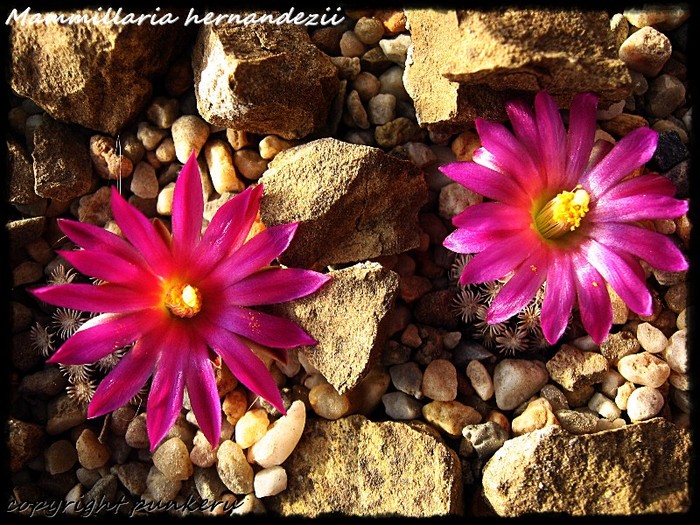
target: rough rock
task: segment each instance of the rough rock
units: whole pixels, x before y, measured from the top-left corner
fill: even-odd
[[[572,391],[584,385],[590,385],[601,382],[609,366],[606,358],[599,353],[582,351],[572,345],[564,344],[550,360],[546,362],[546,367],[552,380],[556,382],[568,390]]]
[[[270,163],[266,172],[260,180],[265,189],[261,207],[261,217],[266,226],[301,221],[293,240],[279,260],[285,265],[321,268],[329,264],[362,261],[383,255],[397,254],[419,246],[418,210],[427,202],[427,187],[423,175],[412,163],[395,158],[376,148],[346,143],[332,138],[324,138],[280,152]]]
[[[266,507],[273,515],[315,517],[327,513],[338,513],[345,516],[384,517],[394,516],[423,517],[458,515],[463,513],[461,467],[458,456],[426,425],[395,422],[373,422],[362,416],[355,415],[334,421],[310,420],[301,440],[285,465],[288,475],[287,490],[266,500]]]
[[[15,204],[30,204],[40,201],[41,197],[36,194],[34,188],[34,176],[32,160],[21,144],[13,139],[9,138],[6,140],[8,159],[9,189],[9,202]]]
[[[9,460],[10,471],[14,473],[20,470],[24,465],[42,452],[42,445],[45,437],[45,433],[41,426],[36,424],[22,421],[11,417],[7,422],[7,433],[6,442]]]
[[[312,364],[341,395],[356,386],[369,372],[372,366],[376,362],[387,339],[390,316],[398,288],[398,275],[376,263],[366,263],[330,272],[331,280],[318,291],[310,296],[275,306],[275,312],[293,320],[317,340],[318,344],[312,347],[303,347],[304,354]]]
[[[605,12],[597,11],[502,8],[491,10],[437,10],[420,8],[406,10],[407,23],[411,32],[412,41],[404,77],[407,90],[415,102],[419,123],[434,131],[457,131],[476,117],[503,120],[506,116],[502,103],[517,94],[532,94],[546,88],[562,106],[567,106],[577,92],[590,90],[601,94],[601,106],[624,99],[631,91],[631,80],[626,66],[617,56],[615,37],[609,26],[609,17]]]
[[[689,432],[661,418],[656,418],[649,421],[599,433],[575,436],[558,427],[549,427],[505,442],[483,468],[483,487],[485,497],[498,515],[513,517],[529,514],[554,513],[575,516],[620,515],[688,512],[690,503],[689,482],[691,440]]]
[[[247,25],[229,24],[201,26],[193,54],[193,66],[198,110],[205,120],[216,125],[261,134],[275,134],[287,139],[298,139],[320,130],[325,126],[331,104],[339,89],[339,82],[335,66],[325,54],[312,44],[305,28],[289,24],[276,25],[268,23]]]
[[[152,93],[152,78],[165,72],[171,59],[180,49],[185,29],[183,24],[153,25],[147,22],[119,24],[93,23],[80,23],[76,20],[72,23],[23,23],[16,21],[10,23],[9,46],[9,78],[12,89],[21,96],[28,97],[57,120],[75,123],[91,129],[115,135],[144,108]],[[104,17],[107,11],[81,10],[61,14],[87,17]],[[44,17],[60,14],[44,12]]]
[[[35,192],[39,196],[67,202],[88,192],[92,184],[92,167],[89,153],[84,140],[79,133],[69,126],[60,122],[50,121],[44,123],[37,128],[34,134],[33,166],[35,179]]]

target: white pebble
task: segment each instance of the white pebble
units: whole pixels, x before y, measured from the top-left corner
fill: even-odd
[[[664,399],[662,395],[657,389],[645,386],[641,386],[632,392],[628,400],[627,407],[627,413],[631,421],[640,421],[652,418],[660,412],[664,404]]]
[[[672,335],[667,346],[663,351],[663,356],[670,367],[673,370],[680,373],[688,373],[688,359],[687,330],[683,329],[676,332]]]
[[[622,410],[626,410],[629,397],[636,388],[634,384],[630,382],[626,382],[618,388],[614,399],[616,406]]]
[[[170,183],[163,188],[162,188],[157,197],[156,209],[159,214],[168,216],[172,214],[172,208],[174,193],[175,183]]]
[[[217,139],[207,142],[204,147],[204,151],[210,177],[215,191],[220,194],[229,192],[240,193],[245,189],[245,185],[237,176],[230,147],[224,140]]]
[[[621,411],[617,405],[610,399],[597,391],[591,398],[588,403],[589,408],[603,417],[607,419],[614,419],[620,416]]]
[[[411,43],[411,39],[410,35],[403,33],[392,39],[383,39],[379,40],[379,45],[387,58],[399,66],[403,68],[405,65],[408,49]]]
[[[668,338],[663,333],[663,332],[649,323],[640,323],[637,328],[637,339],[644,350],[651,353],[657,353],[662,352],[668,343]]]
[[[382,125],[389,122],[395,118],[396,102],[396,98],[394,95],[386,93],[382,93],[376,95],[369,100],[368,105],[368,115],[370,123],[377,125]]]
[[[177,158],[180,162],[185,163],[188,159],[193,150],[198,157],[200,151],[205,144],[209,136],[210,130],[209,125],[202,119],[195,115],[183,115],[173,122],[171,130]]]
[[[287,488],[287,474],[284,468],[280,466],[274,466],[260,470],[255,476],[254,481],[254,492],[256,497],[261,498],[276,495],[283,491]]]
[[[477,394],[482,400],[486,401],[494,395],[494,386],[491,377],[483,363],[477,360],[473,360],[468,363],[466,370],[466,374],[470,381],[472,386]]]
[[[303,401],[295,400],[287,411],[287,415],[281,417],[272,424],[263,438],[248,449],[248,462],[254,462],[265,468],[280,464],[286,460],[295,448],[300,439],[304,429],[306,418],[306,409]]]
[[[652,354],[647,352],[640,353],[623,356],[618,362],[618,370],[624,378],[636,384],[658,388],[667,380],[670,374],[670,367],[666,362]]]
[[[494,372],[493,379],[496,403],[500,410],[512,410],[526,401],[543,387],[549,379],[549,375],[544,364],[540,361],[519,359],[505,359],[496,365]]]

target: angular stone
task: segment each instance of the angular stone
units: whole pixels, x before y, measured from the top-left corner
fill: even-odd
[[[37,128],[34,134],[33,166],[35,178],[35,192],[39,196],[67,202],[88,192],[92,185],[92,166],[89,153],[84,138],[70,126],[59,122],[50,121],[44,123]]]
[[[609,367],[607,359],[599,353],[582,351],[572,345],[564,344],[560,349],[546,364],[551,379],[570,391],[575,390],[581,386],[590,385],[601,382]]]
[[[305,27],[288,24],[277,25],[268,23],[245,25],[236,24],[206,25],[201,26],[193,54],[193,67],[198,109],[203,118],[214,125],[265,135],[275,134],[287,139],[298,139],[320,130],[325,126],[331,104],[339,89],[339,82],[335,66],[325,54],[312,44]]]
[[[308,297],[274,306],[274,312],[293,320],[319,342],[315,347],[303,347],[303,352],[310,362],[341,395],[356,386],[369,372],[373,364],[378,360],[388,336],[388,325],[398,286],[398,276],[377,263],[364,263],[340,270],[328,272],[332,279],[317,292]]]
[[[506,8],[495,10],[439,10],[421,9],[406,9],[407,23],[411,32],[412,41],[404,77],[407,90],[414,100],[419,123],[434,131],[455,131],[477,117],[499,120],[507,118],[502,103],[518,94],[532,94],[546,88],[562,106],[567,106],[577,92],[591,90],[601,95],[601,106],[624,99],[631,91],[631,79],[624,63],[618,59],[614,35],[609,26],[609,16],[601,11],[561,10]]]
[[[262,220],[267,226],[300,221],[292,243],[280,257],[280,262],[289,266],[321,268],[329,264],[362,261],[384,255],[396,254],[419,247],[420,238],[417,213],[427,200],[427,185],[421,172],[410,162],[397,159],[376,148],[346,143],[332,138],[324,138],[280,152],[270,164],[260,181],[265,189],[260,211]]]
[[[6,439],[7,450],[9,455],[9,461],[10,471],[14,473],[23,468],[25,464],[34,458],[42,452],[42,447],[45,437],[44,429],[39,425],[22,421],[11,417],[7,422]]]
[[[182,35],[186,30],[182,23],[153,25],[147,21],[143,23],[83,23],[77,17],[101,19],[106,16],[106,10],[85,10],[56,13],[40,13],[47,19],[55,15],[75,16],[74,23],[22,23],[21,19],[10,22],[9,49],[9,75],[11,88],[18,94],[32,100],[57,120],[79,124],[114,136],[145,107],[151,96],[153,77],[165,73],[172,57],[179,51],[186,40]]]
[[[691,444],[689,431],[678,427],[662,418],[656,418],[647,422],[630,425],[618,429],[576,436],[558,427],[550,427],[507,441],[495,454],[483,469],[483,486],[485,497],[498,515],[511,517],[545,513],[590,517],[596,515],[629,515],[688,512],[690,504],[689,483]]]
[[[20,143],[9,137],[6,142],[7,146],[9,183],[9,202],[15,204],[30,204],[40,201],[41,197],[36,194],[34,188],[34,176],[32,160]]]
[[[326,513],[338,513],[343,516],[377,517],[382,516],[411,517],[428,517],[463,514],[461,467],[457,454],[451,449],[424,424],[409,424],[398,422],[373,422],[362,416],[355,415],[334,421],[314,420],[309,422],[300,442],[284,466],[288,474],[287,490],[266,500],[265,505],[271,514],[285,517],[300,516],[311,518]]]

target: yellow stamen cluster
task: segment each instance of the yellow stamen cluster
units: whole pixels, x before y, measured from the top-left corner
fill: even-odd
[[[540,234],[547,239],[554,239],[560,237],[566,233],[577,229],[581,225],[581,220],[589,210],[590,197],[588,193],[578,185],[574,191],[564,191],[560,193],[546,204],[536,216],[535,221],[535,225]]]
[[[173,315],[183,318],[189,318],[193,317],[200,312],[202,305],[202,299],[201,294],[198,289],[188,284],[177,284],[170,287],[164,298],[164,303]]]

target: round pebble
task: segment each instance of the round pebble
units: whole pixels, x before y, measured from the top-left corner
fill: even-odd
[[[303,401],[295,400],[288,410],[286,416],[282,416],[271,425],[264,437],[248,449],[248,458],[250,462],[254,462],[265,468],[280,464],[286,460],[293,451],[302,435],[306,420],[306,409]]]
[[[75,447],[77,451],[78,460],[82,467],[90,470],[100,468],[106,464],[110,456],[110,451],[104,444],[100,443],[96,434],[90,429],[84,429],[81,433],[76,441]]]
[[[550,402],[543,398],[537,398],[529,403],[523,412],[512,420],[511,425],[513,434],[517,436],[537,430],[549,426],[558,425],[559,423],[553,411]]]
[[[620,416],[621,410],[616,404],[616,403],[599,392],[595,392],[588,402],[588,408],[607,419],[614,419]]]
[[[439,198],[439,213],[440,217],[446,220],[451,220],[457,215],[465,210],[469,206],[483,202],[483,197],[476,193],[455,182],[446,185],[441,188]]]
[[[242,449],[247,449],[263,437],[269,425],[269,420],[267,412],[263,409],[254,409],[245,413],[237,422],[235,426],[235,441],[240,445]]]
[[[687,340],[687,331],[685,328],[674,333],[671,337],[668,344],[664,349],[662,354],[671,369],[676,372],[685,374],[689,372],[689,354]]]
[[[374,45],[381,39],[384,34],[384,27],[381,21],[372,17],[362,17],[355,23],[354,32],[358,40],[364,44],[369,45]]]
[[[379,93],[386,93],[394,95],[398,101],[400,100],[409,101],[412,100],[406,91],[403,82],[403,68],[398,66],[392,66],[379,76],[380,86]]]
[[[657,389],[646,386],[642,386],[634,390],[629,397],[627,404],[627,413],[631,421],[641,421],[649,419],[657,415],[663,407],[664,403],[664,399],[662,395]]]
[[[613,369],[609,369],[604,375],[600,384],[600,388],[603,394],[611,398],[613,398],[617,395],[617,391],[619,387],[625,383],[625,379],[620,373]]]
[[[626,356],[620,359],[617,365],[619,373],[627,380],[638,385],[651,386],[649,387],[658,388],[668,379],[670,372],[670,367],[666,362],[652,354],[645,352],[638,353]]]
[[[361,100],[365,102],[368,101],[373,97],[378,94],[381,86],[379,79],[371,73],[367,72],[361,72],[353,79],[351,85],[353,90],[357,92]]]
[[[252,493],[247,495],[237,502],[229,514],[233,516],[244,515],[258,515],[265,514],[266,510],[263,503]]]
[[[661,32],[651,27],[645,27],[635,32],[624,41],[619,49],[619,58],[630,68],[648,77],[654,77],[659,74],[664,65],[671,56],[672,48],[670,40]]]
[[[351,407],[348,397],[344,394],[339,394],[332,385],[326,382],[316,385],[311,388],[308,396],[310,405],[316,414],[326,419],[333,420],[338,419],[346,414],[350,411]]]
[[[137,196],[146,199],[156,198],[158,195],[159,186],[157,177],[154,168],[146,162],[139,162],[134,170],[133,176],[131,180],[130,187],[131,191]]]
[[[235,425],[240,418],[246,413],[247,405],[247,398],[245,392],[241,389],[234,389],[225,396],[222,407],[227,420],[230,424]]]
[[[564,409],[569,409],[569,403],[564,393],[553,384],[546,384],[540,391],[540,397],[547,399],[555,412]]]
[[[125,436],[127,444],[133,448],[140,449],[149,447],[150,443],[147,432],[146,423],[146,413],[141,413],[134,417],[129,424]]]
[[[60,440],[51,444],[44,452],[44,462],[45,470],[51,475],[61,474],[70,470],[75,464],[78,459],[76,449],[70,441],[66,440]]]
[[[254,493],[256,497],[260,498],[272,496],[276,495],[283,491],[287,488],[287,474],[284,468],[280,466],[273,466],[261,470],[255,474],[254,481]]]
[[[146,122],[142,122],[138,124],[137,133],[137,137],[147,152],[148,151],[152,151],[156,149],[161,142],[168,134],[168,130],[157,128]]]
[[[417,399],[420,399],[424,396],[421,390],[421,386],[423,379],[423,373],[419,366],[413,361],[389,367],[389,372],[392,383],[396,389]]]
[[[198,156],[200,151],[205,144],[209,136],[210,130],[209,125],[199,117],[195,115],[183,115],[173,122],[171,131],[177,158],[180,162],[185,163],[193,151]]]
[[[194,437],[192,450],[190,452],[190,460],[193,465],[203,468],[207,468],[212,466],[216,463],[218,446],[217,448],[213,448],[202,432],[198,431]]]
[[[663,333],[663,332],[649,323],[642,323],[637,326],[637,339],[643,349],[650,353],[660,353],[665,349],[668,343],[668,338]]]
[[[269,160],[273,159],[278,153],[292,147],[291,143],[275,135],[268,135],[261,140],[258,146],[260,155],[262,159]]]
[[[248,180],[255,181],[260,178],[267,168],[268,162],[260,156],[259,152],[249,149],[240,149],[235,152],[233,158],[235,167],[242,176]]]
[[[377,125],[383,125],[395,118],[396,100],[394,95],[386,93],[378,94],[371,98],[368,103],[368,115],[370,123]]]
[[[220,444],[217,454],[217,471],[221,480],[232,493],[237,494],[247,494],[253,491],[253,482],[254,474],[252,466],[249,464],[241,447],[236,443],[230,440],[226,440]]]
[[[421,386],[421,390],[424,396],[436,401],[451,401],[455,399],[457,395],[457,372],[455,367],[449,360],[443,359],[435,359],[428,364],[423,374]]]
[[[626,410],[629,397],[636,388],[634,384],[630,382],[626,382],[618,387],[614,400],[617,407],[621,410]]]
[[[458,401],[432,401],[422,407],[422,414],[425,419],[434,426],[444,431],[451,436],[456,437],[461,437],[464,426],[480,423],[482,418],[481,414],[474,408],[463,404]]]
[[[500,410],[512,410],[524,402],[541,389],[547,383],[549,376],[544,364],[539,361],[535,361],[520,359],[505,359],[496,365],[494,372],[493,379],[496,404]]]
[[[365,45],[360,41],[356,34],[352,31],[345,31],[341,37],[339,45],[341,53],[343,57],[360,57],[365,53],[366,49]]]
[[[174,143],[171,137],[166,137],[158,146],[155,151],[155,156],[157,160],[161,163],[168,163],[172,162],[176,160],[176,154],[175,150]]]
[[[656,26],[661,28],[665,31],[669,31],[678,27],[690,17],[690,11],[687,4],[665,5],[663,3],[655,5],[645,5],[642,7],[637,7],[623,10],[623,14],[630,24],[636,27],[641,28],[648,26]]]
[[[594,432],[597,427],[597,422],[599,418],[590,413],[574,410],[563,409],[555,412],[556,417],[561,427],[570,432],[579,435]]]
[[[652,116],[660,118],[668,117],[672,113],[681,105],[685,102],[686,96],[686,89],[683,83],[675,77],[667,74],[662,74],[654,79],[650,84],[649,88],[645,95],[648,111]]]
[[[479,360],[471,360],[468,364],[466,370],[466,374],[469,379],[472,386],[479,397],[485,401],[489,400],[494,394],[494,387],[492,379],[486,367]]]
[[[170,183],[163,187],[158,194],[156,204],[156,209],[158,214],[169,216],[172,214],[172,207],[174,195],[175,183]]]
[[[213,186],[215,191],[220,194],[231,192],[240,193],[245,189],[245,185],[237,176],[233,161],[233,155],[228,144],[225,141],[218,139],[207,142],[204,148],[205,157]]]
[[[182,481],[178,480],[170,480],[154,466],[149,471],[146,481],[146,490],[144,493],[144,499],[150,498],[155,501],[173,501],[177,496],[182,486]]]
[[[422,406],[417,400],[403,392],[398,391],[383,394],[381,399],[387,416],[395,420],[410,420],[420,418]]]
[[[185,480],[192,476],[193,472],[193,467],[187,447],[183,441],[178,437],[174,437],[162,443],[155,450],[153,456],[153,462],[157,469],[165,475],[169,480]]]

